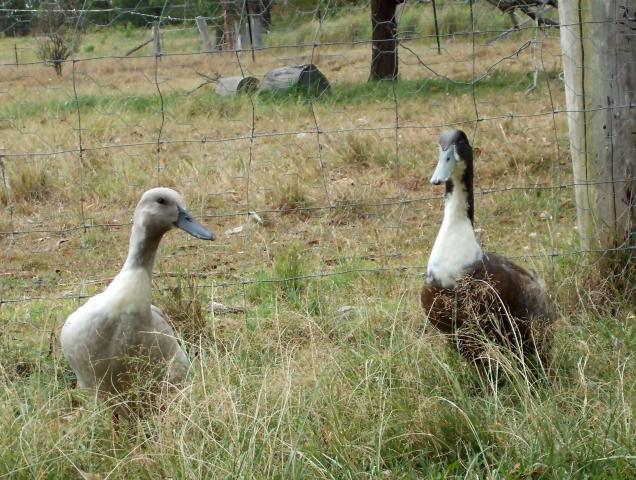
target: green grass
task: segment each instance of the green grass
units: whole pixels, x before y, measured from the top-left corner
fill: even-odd
[[[0,120],[13,120],[42,115],[53,116],[67,115],[75,113],[78,108],[82,110],[101,109],[106,112],[115,112],[128,111],[134,113],[144,113],[160,111],[161,105],[161,99],[155,94],[134,96],[126,95],[79,95],[77,99],[44,100],[20,102],[0,109]],[[169,108],[177,102],[178,94],[164,96],[164,107]]]
[[[416,80],[403,80],[394,83],[385,81],[356,83],[340,83],[333,85],[330,92],[326,92],[317,96],[317,100],[329,105],[357,105],[371,101],[381,101],[407,99],[425,98],[434,95],[446,94],[455,95],[476,91],[476,93],[486,93],[495,91],[503,93],[524,92],[532,82],[532,74],[501,71],[496,71],[484,78],[476,81],[473,87],[471,78],[449,80],[439,77]],[[278,104],[282,102],[301,103],[316,99],[316,95],[308,94],[301,89],[294,88],[273,93],[267,92],[260,93],[257,98],[264,104],[273,103]],[[549,72],[550,79],[555,79],[559,72]]]
[[[510,479],[586,479],[635,478],[636,330],[632,272],[617,270],[618,279],[605,275],[593,258],[582,255],[551,256],[553,241],[563,253],[578,249],[572,189],[511,191],[476,196],[476,225],[485,246],[515,256],[530,255],[519,262],[541,272],[558,304],[554,360],[555,377],[550,385],[532,383],[500,359],[506,381],[494,389],[429,325],[417,299],[423,272],[441,215],[440,193],[427,183],[437,154],[435,125],[474,119],[472,86],[436,78],[404,54],[404,81],[368,83],[355,75],[369,67],[355,59],[369,50],[347,46],[322,59],[337,75],[330,93],[316,97],[298,91],[233,98],[217,97],[209,86],[184,96],[185,87],[201,80],[191,72],[188,82],[165,83],[163,138],[171,140],[156,151],[160,102],[148,78],[153,63],[131,59],[121,71],[110,60],[86,62],[80,88],[98,77],[103,90],[79,90],[84,145],[120,144],[122,148],[86,150],[79,165],[75,101],[68,76],[52,79],[46,88],[18,69],[2,71],[20,85],[0,107],[3,131],[3,167],[8,186],[0,185],[2,231],[33,230],[29,234],[1,236],[0,297],[0,477],[15,478],[107,478]],[[118,270],[125,254],[131,213],[141,191],[157,178],[182,192],[194,214],[219,235],[218,241],[203,244],[180,232],[169,233],[161,247],[154,279],[154,303],[168,313],[193,362],[190,385],[166,402],[166,411],[124,423],[120,438],[114,438],[109,409],[78,388],[59,348],[60,326],[82,296],[99,293]],[[526,96],[533,64],[524,50],[510,71],[505,63],[473,87],[482,117],[475,139],[478,188],[569,183],[565,115],[543,116],[553,107],[544,84]],[[91,55],[122,52],[147,38],[147,31],[116,29],[90,35]],[[401,26],[430,32],[429,4],[405,6]],[[439,2],[440,8],[457,12],[444,17],[443,32],[465,30],[467,3]],[[161,74],[168,79],[208,64],[188,58],[162,61]],[[258,136],[250,141],[181,144],[178,140],[249,135],[253,101]],[[369,21],[365,11],[325,20],[346,35]],[[458,36],[453,52],[465,68],[451,74],[469,82],[472,45]],[[506,18],[476,2],[477,20],[484,29],[506,24]],[[222,233],[243,224],[245,209],[261,211],[265,224],[248,223],[239,235]],[[246,306],[244,314],[215,314],[211,301]],[[476,58],[482,67],[507,50],[499,44]],[[278,63],[278,53],[258,52],[259,69]],[[47,152],[53,150],[73,152],[48,156],[10,156],[12,152]],[[564,104],[561,84],[553,81],[554,106]],[[291,35],[309,39],[312,25],[301,24]],[[419,128],[394,128],[395,99],[401,120]],[[121,74],[126,75],[135,96],[123,93]],[[210,66],[224,69],[229,58],[213,57]],[[304,134],[314,128],[314,110],[323,134]],[[184,47],[188,32],[172,34]]]
[[[460,81],[451,81],[440,78],[429,78],[420,80],[403,80],[399,82],[341,83],[334,85],[329,93],[325,92],[317,96],[296,88],[274,93],[260,92],[253,97],[257,109],[300,106],[304,108],[309,101],[318,101],[326,106],[349,105],[358,105],[369,102],[385,102],[394,98],[398,100],[424,98],[434,95],[456,95],[473,92],[470,78]],[[135,114],[158,113],[161,109],[161,101],[156,92],[145,95],[79,95],[77,99],[71,98],[55,100],[39,99],[10,104],[0,107],[0,120],[23,120],[32,117],[71,115],[76,113],[78,106],[81,112],[98,109],[106,114],[120,113]],[[223,117],[235,116],[246,108],[251,108],[251,104],[247,96],[231,97],[222,97],[204,90],[193,98],[185,98],[187,106],[186,115],[193,116],[200,114],[219,115]],[[532,77],[530,73],[496,72],[476,82],[473,89],[478,93],[498,92],[505,93],[523,92],[531,82]],[[184,101],[184,93],[180,92],[171,92],[163,95],[163,108],[168,111],[180,109]],[[558,72],[550,72],[551,78],[555,78]]]

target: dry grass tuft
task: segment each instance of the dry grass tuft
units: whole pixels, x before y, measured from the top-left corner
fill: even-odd
[[[55,187],[52,175],[45,165],[29,161],[23,160],[21,161],[12,163],[7,173],[9,195],[5,191],[0,197],[0,201],[6,206],[9,202],[9,196],[13,202],[39,202],[48,198]]]
[[[395,157],[395,153],[386,147],[375,135],[365,134],[348,133],[341,142],[336,145],[336,153],[340,163],[347,165],[352,165],[366,167],[372,166],[385,167],[389,167],[393,162]]]
[[[550,369],[553,340],[553,326],[548,319],[521,320],[506,313],[496,292],[488,281],[469,278],[459,284],[457,295],[463,299],[460,307],[463,311],[455,313],[465,320],[456,333],[456,343],[461,353],[474,361],[483,368],[492,371],[492,364],[508,365],[507,372],[516,367],[519,371],[524,372],[528,369],[533,372],[546,372]]]
[[[346,182],[341,182],[336,188],[332,200],[332,208],[329,214],[329,224],[341,226],[354,223],[358,221],[370,218],[378,209],[377,204],[380,203],[380,199],[372,185],[360,185],[353,188],[346,188]]]
[[[168,281],[168,286],[160,290],[160,294],[155,296],[154,302],[158,305],[174,327],[178,335],[185,343],[196,347],[208,336],[210,327],[209,318],[208,303],[203,295],[203,291],[199,287],[199,280],[196,273],[185,272],[180,273]]]
[[[466,358],[478,366],[480,372],[493,382],[492,373],[501,371],[511,376],[515,372],[525,375],[537,375],[544,378],[551,368],[552,362],[553,330],[554,314],[552,304],[534,306],[547,312],[547,316],[527,319],[522,319],[511,315],[496,289],[500,287],[490,277],[478,278],[468,276],[459,280],[457,286],[453,290],[445,289],[439,290],[431,303],[431,296],[422,297],[430,311],[430,318],[439,329],[449,334],[458,351]]]
[[[268,205],[273,209],[278,211],[283,214],[297,214],[302,217],[307,218],[310,213],[307,209],[313,206],[313,202],[309,197],[309,193],[304,186],[303,180],[296,174],[283,175],[283,176],[266,194],[266,200]]]

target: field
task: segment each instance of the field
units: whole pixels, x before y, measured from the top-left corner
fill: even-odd
[[[66,62],[61,78],[35,58],[35,39],[0,38],[0,255],[0,429],[0,478],[547,478],[636,478],[636,439],[634,434],[636,322],[633,293],[602,276],[593,257],[579,251],[560,62],[558,33],[528,30],[487,45],[496,34],[443,36],[441,56],[432,39],[405,41],[400,51],[400,82],[367,84],[370,44],[324,38],[325,45],[279,48],[311,38],[312,22],[271,35],[264,50],[199,54],[196,29],[164,30],[164,57],[156,59],[147,48],[128,58],[122,54],[147,38],[147,30],[109,29],[85,34],[75,62]],[[464,128],[476,149],[476,228],[485,250],[500,252],[541,274],[554,298],[559,312],[554,353],[555,377],[550,386],[536,385],[501,362],[509,380],[493,390],[429,325],[418,303],[427,258],[442,217],[442,192],[428,183],[437,158],[436,136],[445,128]],[[154,277],[154,302],[170,315],[193,361],[192,384],[171,400],[165,412],[126,424],[121,436],[114,437],[109,410],[75,387],[75,380],[60,351],[58,335],[65,318],[89,296],[101,291],[119,270],[126,254],[132,211],[142,192],[160,184],[181,191],[193,213],[219,236],[215,243],[200,242],[182,232],[171,232],[162,243]],[[300,94],[218,97],[203,75],[262,75],[273,67],[313,60],[332,83],[331,93],[315,98]],[[494,30],[506,27],[497,12],[485,9],[479,18]],[[213,313],[212,302],[246,307],[244,314]],[[527,92],[537,70],[537,87]]]

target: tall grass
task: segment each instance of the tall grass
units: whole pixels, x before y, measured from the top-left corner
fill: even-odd
[[[45,200],[57,186],[53,176],[47,167],[45,163],[29,161],[25,159],[18,163],[14,164],[5,172],[4,179],[5,184],[0,193],[0,204],[7,206],[12,202],[39,202]]]
[[[370,8],[367,4],[355,7],[322,10],[326,15],[321,23],[315,16],[304,15],[300,16],[300,26],[297,21],[292,23],[293,27],[288,30],[282,28],[273,30],[265,39],[268,46],[281,45],[312,44],[317,38],[323,43],[361,42],[371,40]],[[432,6],[428,3],[413,3],[404,5],[397,10],[398,33],[402,38],[423,37],[432,42],[436,33]],[[438,24],[439,32],[446,40],[456,34],[465,35],[473,31],[469,5],[465,2],[447,1],[438,3]],[[491,32],[511,28],[510,20],[485,1],[477,1],[474,7],[475,31]]]
[[[55,355],[34,360],[30,367],[4,371],[0,420],[2,427],[0,474],[16,478],[77,476],[79,471],[116,477],[241,478],[350,478],[357,477],[402,478],[631,478],[636,474],[635,443],[632,421],[636,373],[629,358],[636,342],[633,320],[608,320],[613,305],[609,298],[606,307],[580,305],[579,313],[560,329],[556,361],[558,375],[551,386],[532,386],[519,374],[491,392],[442,340],[421,331],[415,318],[421,318],[407,288],[397,289],[398,304],[369,299],[351,316],[329,320],[338,304],[360,297],[354,291],[368,281],[361,277],[353,280],[353,297],[343,299],[341,290],[320,289],[322,316],[313,318],[294,306],[303,287],[287,275],[298,274],[298,256],[289,250],[274,269],[283,278],[276,308],[271,316],[256,318],[256,323],[224,333],[223,344],[206,344],[195,363],[193,385],[172,399],[164,413],[128,422],[120,438],[113,440],[108,411],[91,399],[69,391],[65,365]]]

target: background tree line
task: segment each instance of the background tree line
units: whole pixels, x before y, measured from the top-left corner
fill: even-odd
[[[0,0],[0,33],[6,36],[22,36],[33,34],[49,33],[50,19],[46,18],[53,12],[59,12],[54,16],[65,19],[65,23],[76,23],[81,14],[81,26],[129,25],[135,27],[144,27],[155,21],[159,16],[163,17],[162,24],[167,25],[180,23],[182,18],[193,18],[197,16],[220,17],[225,9],[235,16],[245,11],[246,3],[251,14],[264,14],[267,23],[271,22],[271,13],[274,5],[282,18],[290,18],[289,13],[296,11],[308,12],[313,11],[324,13],[340,9],[348,5],[364,3],[364,0],[229,0],[198,0],[166,3],[165,0],[92,0],[85,3],[81,0]]]

